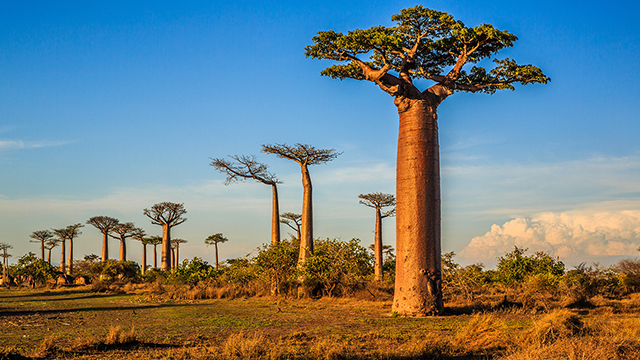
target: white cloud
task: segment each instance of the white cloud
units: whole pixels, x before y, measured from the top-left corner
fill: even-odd
[[[542,251],[574,264],[591,259],[605,259],[609,257],[632,256],[638,255],[637,248],[640,243],[640,211],[636,203],[635,210],[602,210],[607,207],[617,207],[610,203],[581,210],[562,212],[545,212],[532,217],[518,217],[507,222],[502,225],[494,224],[485,235],[474,237],[471,241],[459,254],[467,262],[481,262],[492,265],[497,257],[513,250],[514,246],[528,248],[531,252]]]
[[[67,141],[51,141],[31,142],[27,142],[20,140],[0,140],[0,149],[24,149],[35,148],[50,147],[66,145],[73,142]]]

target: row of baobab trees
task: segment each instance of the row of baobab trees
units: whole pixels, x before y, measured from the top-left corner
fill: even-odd
[[[188,241],[180,238],[171,239],[170,232],[172,227],[182,224],[187,220],[184,216],[187,212],[183,204],[167,202],[162,202],[154,205],[149,209],[144,209],[143,213],[150,218],[152,224],[161,225],[163,229],[163,236],[148,236],[142,228],[137,227],[131,222],[121,222],[115,218],[107,216],[95,216],[86,221],[86,225],[91,225],[100,231],[103,235],[102,248],[102,262],[109,260],[109,238],[117,239],[120,243],[119,261],[127,261],[127,239],[131,238],[138,241],[143,245],[142,260],[142,274],[146,272],[147,256],[147,245],[153,246],[153,267],[157,269],[157,246],[162,244],[160,270],[170,270],[178,264],[180,245]],[[61,246],[60,269],[62,273],[71,274],[73,270],[73,247],[74,241],[81,233],[80,228],[85,227],[81,222],[59,229],[44,230],[34,231],[30,236],[32,242],[40,243],[41,253],[41,259],[45,261],[45,250],[48,250],[46,262],[51,263],[51,250],[57,246]],[[215,264],[218,269],[218,244],[228,241],[221,232],[207,237],[204,241],[206,245],[215,245]],[[68,258],[66,248],[67,242],[69,243]]]
[[[240,181],[251,179],[270,186],[272,190],[272,219],[271,244],[276,245],[281,242],[280,223],[284,223],[296,231],[297,237],[300,241],[298,260],[299,266],[305,263],[308,258],[312,256],[314,251],[313,236],[313,219],[312,186],[311,178],[308,167],[312,165],[324,164],[335,159],[342,154],[333,149],[319,149],[307,144],[298,143],[294,145],[280,144],[272,144],[262,145],[262,153],[272,154],[278,157],[296,162],[301,168],[303,190],[302,211],[301,215],[289,212],[279,215],[278,186],[281,182],[273,173],[269,172],[266,164],[257,161],[256,156],[252,155],[228,156],[231,159],[213,158],[210,165],[227,176],[225,181],[226,185]],[[378,192],[366,194],[359,194],[360,203],[375,209],[376,213],[376,220],[374,240],[375,275],[377,280],[382,280],[383,273],[382,218],[395,215],[395,195]],[[394,207],[388,211],[382,210],[387,207]]]

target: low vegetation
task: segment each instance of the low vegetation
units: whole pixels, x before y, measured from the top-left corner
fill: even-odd
[[[225,261],[218,268],[199,258],[184,260],[169,273],[149,268],[143,276],[138,263],[127,261],[101,261],[94,254],[74,263],[74,273],[69,277],[31,253],[24,256],[8,269],[14,280],[11,288],[0,292],[0,359],[48,358],[233,359],[543,359],[638,359],[640,352],[640,259],[628,259],[608,267],[582,264],[568,271],[560,260],[541,252],[530,254],[524,248],[517,248],[499,258],[496,270],[487,270],[480,264],[461,266],[455,262],[455,253],[447,253],[442,256],[446,316],[421,319],[395,316],[391,311],[394,257],[388,251],[385,261],[385,276],[380,282],[375,280],[373,255],[356,240],[317,239],[314,257],[301,266],[297,263],[299,243],[293,238],[274,245],[265,245],[249,256]],[[79,278],[90,286],[73,285]]]

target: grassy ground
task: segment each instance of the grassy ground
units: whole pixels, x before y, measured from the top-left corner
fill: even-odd
[[[514,308],[478,314],[466,314],[460,309],[451,308],[452,315],[430,318],[406,318],[390,316],[391,301],[368,301],[348,299],[299,300],[267,298],[220,300],[168,300],[140,289],[127,294],[119,292],[93,293],[88,286],[53,290],[0,290],[0,359],[49,358],[124,359],[245,359],[249,358],[284,359],[499,359],[640,359],[640,313],[637,307],[607,303],[592,309],[575,311],[559,310],[533,315]],[[640,303],[640,297],[624,301]]]

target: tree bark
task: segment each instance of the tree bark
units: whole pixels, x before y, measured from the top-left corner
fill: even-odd
[[[174,267],[177,267],[179,263],[179,243],[178,243],[175,250],[176,254],[175,260]]]
[[[67,268],[67,274],[71,275],[71,274],[73,270],[73,240],[74,239],[70,238],[69,255],[68,262],[69,264]]]
[[[313,222],[312,199],[312,185],[310,175],[306,163],[301,166],[302,173],[303,195],[303,199],[301,223],[300,245],[299,258],[299,264],[303,264],[313,253]]]
[[[61,242],[61,251],[60,268],[60,272],[65,273],[66,260],[65,255],[66,257],[65,251],[66,253],[66,242],[67,241],[63,240]]]
[[[48,249],[47,261],[49,264],[50,266],[51,264],[51,249]]]
[[[376,220],[374,238],[374,245],[375,267],[375,277],[376,281],[381,281],[383,278],[383,273],[382,244],[382,219],[381,210],[378,206],[376,209]]]
[[[281,238],[280,227],[279,205],[277,187],[275,183],[272,186],[272,232],[271,241],[273,246],[280,243]]]
[[[45,249],[45,243],[43,239],[41,242],[41,260],[44,261],[45,259],[44,251]]]
[[[397,99],[399,118],[399,131],[397,161],[397,178],[396,185],[397,207],[396,233],[397,249],[396,277],[393,312],[403,315],[416,316],[437,315],[443,312],[441,276],[440,191],[439,154],[437,116],[437,105],[432,104],[426,99]]]
[[[103,235],[102,257],[102,262],[106,262],[108,259],[108,239],[109,237],[107,232],[104,232]]]
[[[120,241],[120,261],[126,261],[126,240],[121,238]]]
[[[146,271],[146,266],[147,258],[146,260],[147,255],[146,250],[146,244],[143,243],[142,263],[142,275],[144,275]]]
[[[218,248],[217,243],[218,242],[214,243],[215,255],[215,266],[216,270],[219,269],[218,254]]]
[[[154,244],[154,254],[153,265],[154,269],[157,269],[157,244]]]
[[[162,225],[163,231],[162,251],[161,258],[161,271],[170,271],[172,266],[171,261],[171,243],[170,232],[171,228],[167,224]]]

